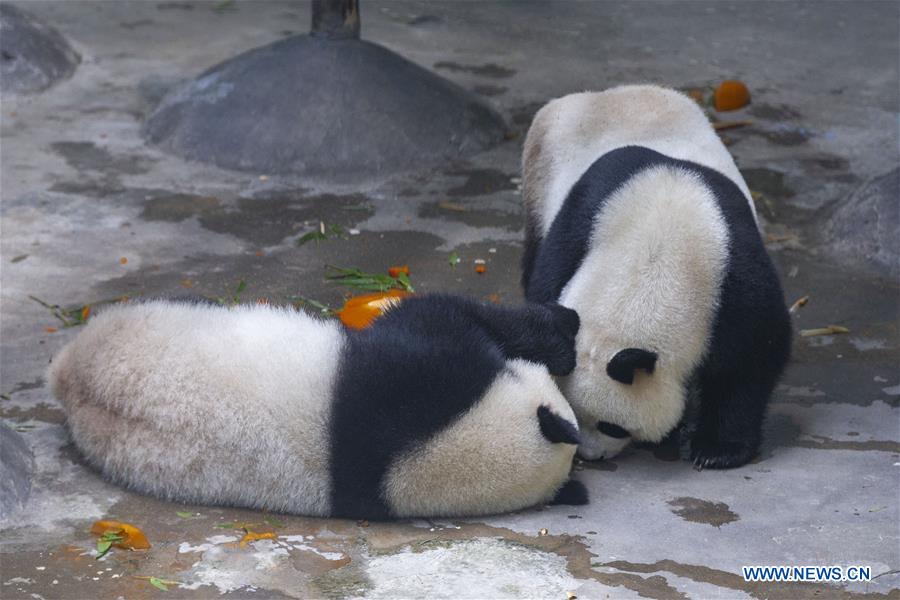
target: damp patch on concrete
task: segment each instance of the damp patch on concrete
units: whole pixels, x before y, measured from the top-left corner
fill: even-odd
[[[740,171],[750,189],[780,200],[791,198],[795,195],[795,191],[785,183],[785,173],[777,170],[765,168],[748,168]]]
[[[153,161],[145,156],[134,154],[115,154],[106,148],[97,145],[92,142],[78,141],[61,141],[51,144],[51,149],[63,158],[70,167],[77,171],[91,171],[132,175],[144,174],[150,171]]]
[[[716,502],[689,497],[679,497],[668,501],[667,504],[672,507],[670,511],[687,521],[711,525],[718,528],[726,524],[739,520],[739,516],[730,509],[726,503]]]
[[[465,181],[460,184],[447,190],[447,196],[463,196],[467,197],[488,195],[505,190],[514,190],[518,187],[512,180],[513,176],[497,169],[487,168],[459,168],[445,171],[446,175],[465,177]]]
[[[477,65],[471,65],[461,64],[450,61],[442,61],[434,64],[434,68],[454,72],[460,72],[469,73],[477,76],[498,79],[504,79],[513,76],[516,72],[515,70],[492,63]]]
[[[508,212],[481,208],[480,205],[469,206],[455,203],[437,202],[428,202],[420,205],[418,214],[421,218],[449,220],[463,223],[475,227],[491,227],[502,228],[512,231],[520,231],[523,227],[520,219],[512,218]]]

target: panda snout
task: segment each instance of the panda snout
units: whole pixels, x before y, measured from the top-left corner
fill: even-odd
[[[582,436],[582,442],[578,448],[577,453],[583,460],[592,460],[611,459],[620,453],[631,441],[631,437],[627,430],[608,422],[599,421],[595,431],[584,430]],[[617,435],[609,435],[613,432]]]

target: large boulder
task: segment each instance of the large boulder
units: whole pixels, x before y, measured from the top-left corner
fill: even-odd
[[[34,468],[34,459],[31,449],[21,435],[3,424],[0,424],[0,521],[7,519],[14,512],[23,506],[30,493]]]
[[[471,93],[379,45],[351,38],[345,39],[300,35],[252,50],[220,64],[170,92],[145,123],[144,132],[148,141],[187,159],[210,163],[226,168],[264,174],[296,174],[343,184],[432,165],[481,151],[503,140],[505,128],[500,116]]]
[[[830,212],[823,228],[823,242],[827,253],[844,263],[868,266],[896,280],[900,277],[900,167],[865,183],[847,199]]]
[[[71,76],[80,61],[80,57],[58,31],[42,23],[32,16],[7,2],[2,2],[0,6],[0,88],[5,93],[33,93],[46,89],[61,80]]]

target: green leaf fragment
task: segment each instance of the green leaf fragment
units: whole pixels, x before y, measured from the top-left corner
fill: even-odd
[[[396,278],[387,275],[368,273],[355,268],[345,268],[327,265],[326,279],[338,284],[361,291],[384,292],[393,289],[399,289],[410,292],[415,292],[408,275],[401,272]]]
[[[458,254],[455,251],[451,253],[449,257],[448,262],[452,268],[455,268],[461,261],[461,259]]]
[[[150,584],[159,589],[163,591],[168,591],[168,587],[167,587],[166,583],[170,583],[159,578],[150,576],[149,580]]]
[[[305,244],[310,241],[316,241],[317,243],[320,241],[328,240],[328,237],[317,229],[305,234],[296,240],[296,246],[301,246]]]
[[[264,520],[265,522],[273,527],[278,528],[284,527],[283,523],[275,519],[270,517],[266,517]]]
[[[181,511],[177,511],[176,513],[179,517],[187,519],[194,518],[195,514],[191,512]]]

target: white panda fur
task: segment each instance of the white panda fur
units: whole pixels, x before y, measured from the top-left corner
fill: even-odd
[[[490,307],[447,297],[408,300],[365,332],[346,331],[337,321],[324,321],[287,309],[259,306],[224,307],[196,303],[152,301],[110,307],[97,316],[54,359],[48,373],[53,392],[65,408],[73,440],[89,461],[110,479],[144,493],[185,502],[252,507],[306,515],[363,518],[476,515],[511,510],[553,500],[555,494],[583,496],[583,488],[567,481],[577,433],[573,414],[544,365],[524,359],[543,360],[549,350],[564,356],[575,332],[556,334],[557,347],[527,349],[518,356],[500,354],[500,343],[464,315],[494,310]],[[355,410],[339,403],[364,401],[390,413],[393,404],[417,401],[403,397],[403,383],[386,381],[384,389],[363,380],[372,397],[341,400],[339,387],[349,379],[429,377],[428,368],[416,374],[392,359],[393,348],[386,348],[381,358],[372,350],[409,337],[423,315],[444,316],[430,311],[441,308],[460,317],[424,336],[415,354],[438,371],[442,360],[479,355],[471,348],[431,350],[454,345],[456,332],[495,359],[491,385],[446,414],[437,431],[409,432],[410,423],[396,423],[397,431],[375,432],[391,442],[403,441],[388,458],[388,468],[364,463],[383,449],[360,447],[345,457],[334,444],[338,416]],[[372,488],[335,475],[340,461],[378,471]],[[432,389],[431,396],[418,398],[419,418],[436,410],[428,404],[445,402],[440,389]],[[543,433],[545,425],[561,428],[566,443],[553,443]],[[531,309],[546,319],[543,328],[559,323],[549,309]],[[353,362],[356,336],[361,338],[363,359]],[[341,495],[359,496],[345,505],[335,506]],[[417,407],[402,408],[415,419]],[[375,420],[360,414],[365,426]],[[556,366],[567,357],[553,356]]]
[[[699,466],[719,467],[738,466],[755,454],[765,404],[789,352],[789,325],[778,279],[761,243],[750,193],[734,162],[696,102],[676,91],[642,84],[576,94],[551,101],[537,113],[524,145],[523,168],[526,234],[523,281],[529,301],[556,302],[576,310],[583,322],[576,341],[577,368],[559,383],[581,424],[580,454],[589,459],[608,458],[618,453],[631,439],[658,442],[675,428],[683,416],[688,396],[699,381],[706,381],[707,394],[700,393],[701,410],[708,414],[692,453]],[[622,349],[645,349],[655,356],[649,371],[635,369],[631,385],[614,380],[608,373],[610,362]],[[740,311],[768,337],[757,339],[730,314]],[[719,364],[749,360],[761,352],[773,355],[765,365]],[[612,424],[624,431],[618,438],[598,432],[598,424]],[[567,226],[581,218],[583,239],[580,246]],[[736,424],[720,426],[712,413],[726,413]],[[709,381],[727,372],[735,387]],[[748,297],[760,293],[760,306],[753,306]],[[731,331],[747,343],[727,341]],[[561,265],[572,274],[559,275]],[[736,423],[748,429],[743,435]]]
[[[756,213],[749,190],[732,158],[696,102],[677,91],[653,85],[626,85],[599,92],[575,93],[550,101],[537,112],[526,137],[523,154],[523,194],[528,220],[535,223],[542,235],[546,233],[572,187],[596,159],[614,149],[630,145],[644,146],[671,157],[704,165],[723,173],[737,185],[746,197],[755,219]]]

